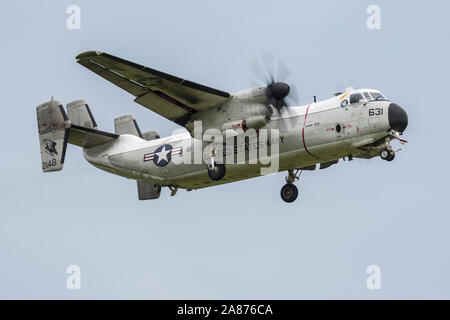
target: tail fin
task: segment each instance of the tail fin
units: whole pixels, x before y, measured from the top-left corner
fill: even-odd
[[[37,117],[38,127],[40,146],[42,169],[45,172],[59,171],[63,168],[69,131],[65,129],[70,127],[70,122],[60,101],[56,100],[53,100],[42,104],[37,107]]]
[[[121,134],[129,134],[137,136],[141,138],[143,138],[142,134],[138,125],[136,121],[133,117],[132,115],[125,115],[114,119],[115,133],[120,135]]]
[[[67,104],[69,118],[67,115],[60,101],[56,100],[43,103],[37,107],[37,117],[42,166],[43,172],[59,171],[63,169],[67,143],[79,146],[85,148],[89,148],[101,145],[115,141],[120,135],[97,130],[97,125],[88,106],[84,100],[77,100]]]
[[[93,129],[97,129],[97,124],[86,101],[81,99],[75,101],[67,103],[67,109],[68,117],[72,124],[82,127]]]

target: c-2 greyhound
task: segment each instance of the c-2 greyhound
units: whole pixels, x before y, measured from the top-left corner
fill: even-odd
[[[168,187],[174,196],[178,188],[193,190],[260,176],[265,168],[271,165],[270,161],[254,161],[258,157],[277,162],[274,172],[287,171],[286,183],[281,190],[282,200],[292,202],[298,197],[298,190],[294,183],[299,177],[302,170],[324,169],[336,163],[342,158],[360,158],[369,159],[379,155],[383,160],[391,161],[396,157],[390,141],[397,138],[402,143],[407,142],[400,137],[408,125],[407,113],[400,106],[388,100],[379,90],[350,88],[326,100],[299,106],[287,105],[291,86],[270,76],[265,85],[232,94],[195,83],[101,52],[91,51],[80,54],[76,58],[78,63],[135,96],[135,102],[186,128],[187,132],[162,138],[154,131],[141,132],[131,114],[115,118],[115,133],[100,131],[87,103],[83,99],[68,103],[65,111],[61,102],[55,99],[37,106],[37,116],[43,172],[63,170],[67,142],[82,147],[85,160],[100,169],[124,177],[137,180],[138,198],[143,200],[160,198],[161,187]],[[224,140],[204,138],[211,130],[223,136]],[[252,137],[237,138],[249,132],[257,133]],[[236,161],[240,150],[243,155],[240,161]]]

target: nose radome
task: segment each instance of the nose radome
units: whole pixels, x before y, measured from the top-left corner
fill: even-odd
[[[390,128],[394,130],[399,132],[403,132],[406,128],[408,124],[408,118],[406,113],[405,110],[398,105],[394,103],[391,103],[388,108],[388,119]]]

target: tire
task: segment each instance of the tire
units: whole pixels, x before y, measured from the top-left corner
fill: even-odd
[[[226,171],[225,165],[223,164],[218,164],[216,162],[213,170],[210,170],[208,167],[208,175],[210,178],[211,179],[215,181],[221,180],[225,175]]]
[[[391,154],[390,150],[386,149],[383,149],[380,153],[380,157],[384,160],[388,160]]]
[[[395,153],[391,152],[389,156],[389,157],[385,160],[390,161],[394,160],[395,156]]]
[[[294,202],[297,199],[298,195],[298,188],[294,185],[290,183],[286,183],[282,188],[280,193],[282,200],[288,203]]]

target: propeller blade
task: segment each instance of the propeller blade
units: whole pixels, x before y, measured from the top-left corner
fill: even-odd
[[[281,59],[277,58],[276,63],[276,68],[275,72],[276,82],[281,81],[287,81],[290,77],[290,72],[289,70],[282,61]]]
[[[290,92],[288,96],[285,99],[287,106],[298,106],[300,103],[297,87],[295,84],[296,83],[290,83]]]
[[[299,100],[298,93],[295,84],[288,84],[288,80],[291,74],[289,68],[277,57],[272,53],[268,52],[264,52],[255,58],[251,65],[251,70],[253,75],[252,84],[257,83],[256,86],[264,85],[268,87],[267,92],[267,96],[269,99],[268,103],[274,106],[278,110],[284,107],[287,107],[291,105],[299,105]]]
[[[259,84],[256,86],[261,86],[270,84],[270,79],[267,75],[265,68],[260,59],[261,58],[256,57],[253,61],[251,65],[251,69],[253,76],[253,80],[257,82]]]
[[[264,71],[268,80],[268,84],[275,82],[276,82],[275,69],[275,58],[273,54],[268,52],[263,52],[260,57],[260,60],[263,67],[263,71]]]

